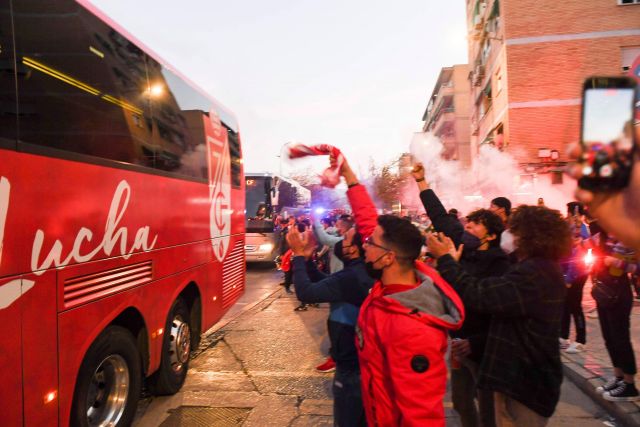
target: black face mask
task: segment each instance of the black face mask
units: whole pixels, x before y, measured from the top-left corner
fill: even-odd
[[[343,248],[343,240],[339,241],[334,245],[334,253],[335,257],[339,259],[340,261],[344,263]]]
[[[461,243],[464,244],[464,250],[476,250],[484,243],[483,240],[475,236],[467,231],[464,231],[461,239]]]
[[[365,265],[366,271],[368,275],[372,278],[377,281],[381,279],[384,269],[385,268],[379,269],[374,268],[374,264],[380,260],[387,253],[385,253],[374,261],[372,262],[366,262]]]

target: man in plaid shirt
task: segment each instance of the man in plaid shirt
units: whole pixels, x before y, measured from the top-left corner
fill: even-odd
[[[520,206],[510,215],[509,224],[517,249],[518,262],[502,276],[479,279],[467,273],[457,261],[462,251],[462,246],[456,249],[451,240],[441,235],[431,234],[428,239],[429,250],[438,260],[438,271],[461,295],[465,306],[492,315],[484,356],[479,371],[478,388],[494,391],[497,426],[545,426],[558,403],[563,376],[558,341],[566,289],[559,260],[571,250],[570,230],[559,212],[542,206]]]

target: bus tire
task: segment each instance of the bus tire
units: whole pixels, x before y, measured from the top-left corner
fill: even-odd
[[[159,369],[150,377],[148,383],[151,391],[157,395],[172,395],[179,391],[185,381],[188,369],[189,360],[191,349],[191,335],[190,314],[186,303],[182,298],[178,298],[173,304],[169,312],[164,332],[161,361]]]
[[[77,379],[73,398],[70,425],[82,427],[98,425],[130,426],[137,410],[137,405],[141,392],[142,376],[141,361],[134,337],[128,330],[119,326],[109,326],[96,338],[87,351],[80,368]]]

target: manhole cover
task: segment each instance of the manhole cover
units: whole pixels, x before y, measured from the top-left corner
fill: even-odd
[[[171,411],[171,415],[162,423],[160,427],[233,427],[242,425],[248,416],[252,408],[235,408],[223,407],[219,408],[205,407],[182,406]]]

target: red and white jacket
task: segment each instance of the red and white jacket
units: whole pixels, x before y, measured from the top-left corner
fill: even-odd
[[[419,282],[411,286],[376,283],[361,307],[356,330],[357,334],[356,343],[359,355],[363,401],[369,426],[445,426],[443,400],[446,387],[447,372],[445,360],[448,332],[461,326],[464,319],[464,310],[461,300],[451,286],[443,280],[434,269],[421,262],[416,262],[415,269]],[[365,188],[358,184],[347,191],[359,231],[364,239],[370,235],[377,224],[377,212]]]

